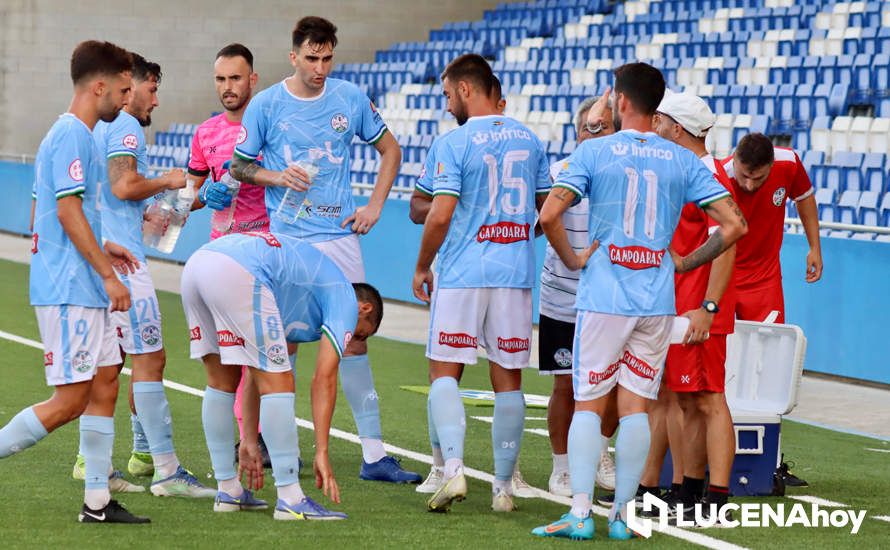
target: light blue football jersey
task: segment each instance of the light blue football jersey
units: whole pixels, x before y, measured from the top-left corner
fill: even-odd
[[[100,174],[99,155],[90,129],[72,113],[65,113],[56,121],[40,144],[36,159],[34,188],[36,199],[30,277],[30,299],[32,305],[75,305],[87,307],[106,307],[110,304],[102,282],[98,274],[77,250],[64,231],[58,218],[57,200],[70,196],[81,196],[84,215],[97,241],[101,240],[101,222],[99,208]]]
[[[242,121],[242,129],[236,143],[235,154],[244,160],[255,161],[262,152],[263,168],[282,172],[290,163],[312,160],[320,168],[305,196],[300,216],[284,222],[276,213],[286,191],[284,187],[267,187],[265,197],[272,232],[296,236],[313,243],[339,238],[351,233],[351,229],[340,224],[355,211],[350,179],[351,147],[354,135],[369,143],[376,143],[388,129],[371,101],[357,86],[343,80],[328,78],[321,96],[311,99],[299,98],[289,92],[284,80],[257,94],[248,105]]]
[[[537,194],[548,193],[551,186],[548,161],[541,141],[525,126],[513,119],[501,116],[491,115],[470,118],[464,125],[441,137],[434,154],[436,164],[433,183],[433,195],[451,195],[459,198],[448,232],[437,259],[437,283],[440,288],[532,288],[535,277],[533,231],[535,220]]]
[[[667,250],[685,204],[693,202],[701,207],[728,196],[728,192],[705,166],[691,151],[651,133],[624,130],[613,135],[583,142],[566,161],[554,186],[568,188],[581,197],[589,197],[589,240],[598,240],[600,244],[582,272],[575,307],[582,310],[631,316],[675,315],[674,264]]]
[[[201,249],[223,253],[235,260],[273,292],[280,314],[286,341],[299,343],[319,340],[324,333],[341,356],[351,338],[358,319],[358,305],[353,287],[336,265],[321,252],[303,240],[289,235],[255,232],[225,235],[206,244]],[[270,332],[274,332],[276,319],[262,320]]]
[[[147,200],[122,200],[112,194],[107,168],[108,159],[124,156],[130,156],[136,159],[137,172],[144,176],[148,168],[148,158],[143,128],[137,119],[125,111],[121,111],[117,118],[111,124],[99,120],[93,133],[100,155],[100,171],[102,183],[100,197],[100,206],[102,210],[102,233],[104,238],[125,247],[142,263],[146,260],[143,245],[143,215]]]
[[[434,191],[434,180],[436,172],[436,151],[444,138],[455,130],[453,129],[448,132],[438,136],[433,140],[428,149],[421,172],[415,183],[415,188],[419,191],[427,195],[433,195]]]

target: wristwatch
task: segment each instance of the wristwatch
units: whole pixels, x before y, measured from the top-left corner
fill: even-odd
[[[713,301],[709,300],[705,300],[702,304],[702,308],[709,313],[715,314],[719,312],[719,308],[717,303]]]

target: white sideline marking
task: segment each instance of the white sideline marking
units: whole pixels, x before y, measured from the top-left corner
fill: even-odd
[[[873,519],[886,522],[890,522],[890,516],[871,516]]]
[[[890,449],[885,449],[869,448],[865,448],[865,450],[875,452],[886,453],[890,453]]]
[[[849,507],[849,505],[813,496],[805,495],[800,495],[798,496],[789,496],[788,498],[808,503],[814,504],[825,507],[844,508]]]
[[[666,526],[661,532],[667,535],[695,544],[716,550],[747,550],[747,548],[691,531],[687,531],[673,526]],[[432,464],[432,457],[418,452],[388,444],[384,444],[385,449],[390,453],[402,456],[426,464]],[[21,344],[43,351],[43,347],[40,342],[22,337],[0,330],[0,337]],[[203,397],[204,391],[195,388],[165,379],[163,382],[166,387],[198,397]],[[571,507],[571,499],[566,497],[559,497],[537,488],[531,487],[538,498]],[[360,438],[355,434],[331,427],[330,436],[360,445]],[[494,478],[492,474],[464,466],[464,471],[467,476],[486,482],[493,482]],[[592,507],[593,514],[603,517],[608,517],[609,509],[595,504]],[[306,429],[314,430],[314,424],[310,421],[296,417],[297,425]],[[125,368],[121,371],[127,375],[131,373],[130,369]]]
[[[533,428],[524,428],[524,432],[549,438],[549,431],[545,429]],[[478,420],[487,423],[492,424],[494,417],[490,416],[471,416],[472,419]],[[526,417],[526,420],[529,420],[530,418]],[[539,419],[537,418],[532,418],[530,419]],[[546,421],[546,418],[542,419]]]

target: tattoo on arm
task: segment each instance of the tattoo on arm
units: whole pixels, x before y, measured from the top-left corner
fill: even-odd
[[[259,165],[252,162],[246,161],[238,157],[233,157],[231,165],[231,171],[234,177],[240,181],[255,184],[255,175],[260,169]]]
[[[747,222],[742,212],[737,204],[731,196],[724,199],[727,201],[726,204],[729,209],[736,214],[741,221],[742,227],[747,227]],[[714,208],[714,202],[705,206],[704,208],[706,211]]]
[[[687,272],[712,261],[720,255],[725,250],[725,242],[719,227],[709,238],[706,242],[681,260],[681,272]]]
[[[574,202],[576,198],[575,193],[565,188],[561,187],[557,187],[552,190],[550,195],[561,201],[566,202]]]
[[[115,157],[108,159],[107,165],[108,175],[110,184],[113,185],[122,177],[128,173],[135,172],[136,170],[136,160],[134,157],[127,155]]]

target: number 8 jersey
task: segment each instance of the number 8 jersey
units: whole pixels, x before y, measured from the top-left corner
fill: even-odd
[[[575,309],[636,317],[675,314],[674,264],[667,250],[684,205],[693,202],[701,207],[728,196],[728,192],[692,152],[652,133],[624,130],[611,136],[583,142],[567,160],[554,186],[567,188],[590,202],[589,233],[591,241],[598,240],[600,244],[582,272]]]
[[[550,191],[549,166],[542,143],[529,129],[513,119],[493,115],[470,118],[464,125],[441,137],[436,147],[433,181],[433,195],[452,195],[459,199],[437,261],[438,288],[532,288],[535,277],[533,235],[536,195]]]

